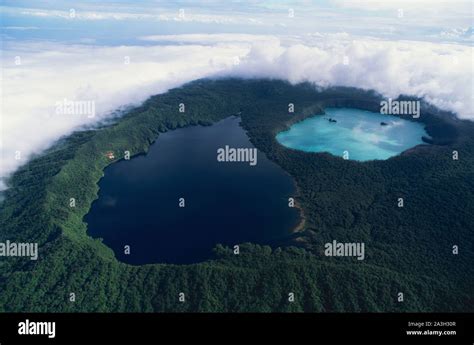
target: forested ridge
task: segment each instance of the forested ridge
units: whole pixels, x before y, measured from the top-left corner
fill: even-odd
[[[278,144],[274,135],[295,122],[324,111],[327,106],[342,106],[378,110],[380,95],[347,87],[319,90],[308,84],[292,85],[282,81],[225,79],[221,80],[200,80],[151,98],[113,123],[94,130],[76,132],[18,170],[11,178],[0,209],[0,241],[39,242],[39,259],[4,257],[0,259],[0,311],[255,311],[474,311],[474,123],[455,119],[426,106],[420,118],[432,138],[433,145],[420,145],[386,161],[354,162],[324,153],[307,153],[288,149]],[[97,184],[110,160],[104,154],[113,150],[118,160],[126,149],[134,155],[145,153],[160,133],[189,125],[208,125],[234,114],[239,114],[252,143],[291,175],[298,188],[297,200],[306,219],[304,230],[284,246],[277,248],[242,243],[239,255],[234,255],[231,249],[216,245],[214,260],[190,265],[160,264],[133,266],[116,261],[112,251],[99,240],[89,237],[83,220],[98,192]],[[365,242],[366,258],[362,262],[349,257],[330,258],[323,255],[323,244],[332,241]],[[398,197],[404,197],[405,207],[397,208]],[[452,255],[452,245],[459,245],[459,255]],[[69,198],[76,198],[76,208],[69,207]],[[452,160],[453,149],[459,151],[459,160]],[[288,103],[294,103],[295,113],[288,113]],[[177,297],[182,291],[187,300],[182,304]],[[397,302],[398,292],[404,292],[404,302]],[[76,302],[69,302],[69,293],[76,293]],[[288,302],[289,292],[295,293],[295,302]],[[180,103],[185,105],[185,113],[178,112]]]

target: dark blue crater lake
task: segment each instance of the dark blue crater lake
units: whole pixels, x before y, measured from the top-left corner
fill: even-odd
[[[422,136],[429,137],[421,123],[411,121],[398,117],[352,108],[327,108],[324,115],[319,115],[306,119],[291,126],[289,130],[280,133],[275,137],[279,143],[289,148],[310,152],[328,152],[336,156],[343,156],[345,150],[349,153],[348,158],[360,161],[377,160],[385,160],[419,144],[423,143]]]
[[[232,148],[253,148],[237,117],[230,117],[209,127],[195,126],[171,131],[160,135],[147,154],[114,163],[105,169],[104,176],[99,182],[99,197],[92,205],[90,212],[85,218],[90,236],[103,238],[105,244],[113,249],[117,258],[121,261],[133,264],[162,263],[192,263],[204,261],[213,257],[212,249],[219,243],[230,246],[245,242],[272,244],[287,238],[299,221],[298,209],[288,207],[288,199],[295,191],[292,178],[278,166],[266,158],[263,153],[258,152],[256,165],[252,166],[247,162],[217,162],[217,150],[227,145]],[[130,255],[123,254],[125,245],[130,245]],[[179,198],[185,198],[185,208],[179,207]]]

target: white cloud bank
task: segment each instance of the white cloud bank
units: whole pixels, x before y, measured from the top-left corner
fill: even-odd
[[[85,125],[97,122],[122,105],[141,102],[150,96],[199,78],[217,75],[222,76],[265,77],[285,79],[293,83],[308,81],[325,86],[340,85],[373,89],[387,96],[395,97],[402,93],[422,97],[441,108],[455,112],[459,117],[474,120],[473,103],[473,48],[468,46],[414,42],[392,42],[369,39],[353,41],[349,35],[308,35],[303,38],[264,36],[220,34],[213,35],[158,36],[143,39],[167,41],[167,45],[153,46],[102,47],[81,45],[72,46],[49,43],[14,44],[7,47],[2,56],[3,96],[1,134],[0,180],[9,175],[35,153],[40,153],[59,138]],[[92,119],[82,115],[62,115],[56,113],[56,103],[65,100],[95,101],[96,116]],[[15,159],[15,153],[21,151],[21,159]],[[15,65],[17,55],[21,60],[21,64]],[[237,56],[239,64],[235,65]]]
[[[474,120],[474,81],[473,56],[474,48],[462,45],[446,44],[437,44],[425,42],[395,42],[365,39],[366,40],[329,40],[320,39],[307,45],[300,43],[285,47],[277,41],[255,45],[239,66],[235,70],[233,74],[246,77],[267,77],[285,79],[293,83],[308,81],[324,86],[349,86],[375,90],[388,97],[396,97],[401,94],[411,95],[421,97],[440,108],[454,112],[460,118]]]

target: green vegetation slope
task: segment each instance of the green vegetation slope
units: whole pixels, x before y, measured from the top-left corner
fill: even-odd
[[[41,259],[34,261],[24,258],[0,258],[0,311],[260,311],[474,311],[474,269],[474,124],[456,120],[427,107],[421,118],[435,144],[419,146],[387,161],[355,162],[325,154],[306,153],[287,149],[276,143],[275,134],[295,122],[323,111],[325,106],[352,106],[376,111],[379,99],[376,94],[353,89],[341,88],[318,91],[307,83],[295,86],[280,81],[232,80],[198,81],[153,97],[112,124],[96,130],[78,132],[62,140],[44,154],[35,158],[13,175],[0,210],[0,240],[39,242]],[[298,188],[298,201],[306,218],[305,229],[289,244],[281,248],[244,244],[239,255],[234,255],[229,248],[217,245],[214,260],[192,265],[169,265],[161,264],[133,266],[118,262],[111,251],[99,240],[89,237],[83,220],[98,192],[97,183],[110,161],[104,156],[107,151],[114,151],[118,157],[127,149],[134,155],[144,153],[161,132],[191,125],[207,125],[238,112],[253,144],[293,176]],[[334,240],[366,243],[366,260],[358,261],[353,258],[328,258],[321,253],[324,243]],[[405,199],[405,208],[396,207],[399,196]],[[452,150],[459,151],[459,161],[451,160]],[[179,303],[179,292],[185,292],[187,302]],[[397,302],[397,292],[404,292],[404,303]],[[288,113],[288,103],[295,104],[295,114]],[[76,198],[76,208],[69,207],[69,198]],[[452,255],[452,247],[459,244],[459,255]],[[288,302],[289,292],[295,293],[295,303]],[[186,113],[178,112],[180,102],[186,106]],[[69,301],[70,293],[76,293],[76,302]]]

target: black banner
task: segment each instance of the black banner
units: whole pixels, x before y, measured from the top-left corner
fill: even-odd
[[[0,345],[19,344],[378,344],[474,344],[474,314],[303,314],[118,314],[44,314],[40,313],[22,314],[12,314],[2,313],[0,317]]]

